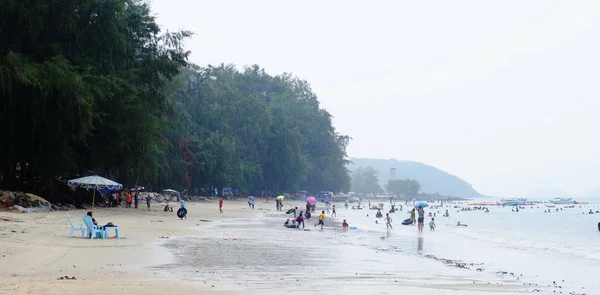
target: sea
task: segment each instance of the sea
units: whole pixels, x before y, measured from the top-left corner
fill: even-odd
[[[382,219],[375,218],[376,210],[347,210],[339,203],[336,217],[327,216],[325,229],[314,227],[318,214],[307,220],[305,229],[289,229],[282,226],[288,215],[281,211],[265,210],[258,218],[222,220],[200,229],[202,233],[168,241],[163,244],[174,252],[177,261],[169,267],[161,267],[177,277],[221,290],[243,291],[249,294],[397,294],[401,291],[413,294],[489,294],[497,292],[504,294],[538,293],[543,294],[600,294],[600,232],[598,228],[600,213],[588,214],[600,210],[600,199],[581,200],[590,204],[569,206],[544,203],[523,207],[516,213],[514,207],[489,206],[489,214],[482,210],[462,211],[468,206],[465,201],[446,205],[433,204],[425,209],[426,214],[424,231],[419,233],[416,226],[400,224],[409,216],[407,208],[391,214],[393,229],[387,229]],[[341,223],[345,219],[354,230],[342,230]],[[432,232],[427,224],[435,217],[436,229]],[[384,203],[384,213],[390,209],[389,201],[373,201]],[[456,226],[458,221],[469,226]],[[442,217],[446,209],[450,217]],[[325,210],[323,206],[318,206],[318,211]]]

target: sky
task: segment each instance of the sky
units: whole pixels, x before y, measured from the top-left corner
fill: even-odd
[[[169,30],[187,29],[196,33],[185,45],[192,51],[190,61],[200,65],[231,63],[240,66],[258,64],[274,75],[288,72],[308,81],[325,109],[333,115],[334,128],[353,138],[347,152],[352,157],[392,158],[423,162],[463,178],[482,194],[496,196],[523,196],[538,188],[555,187],[574,193],[584,193],[600,187],[600,139],[597,130],[600,124],[600,1],[554,1],[548,0],[458,1],[347,1],[215,0],[152,0],[151,5],[160,25]]]

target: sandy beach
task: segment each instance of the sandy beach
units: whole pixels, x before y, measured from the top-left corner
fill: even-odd
[[[154,267],[170,263],[171,255],[167,249],[158,245],[167,237],[191,235],[201,236],[203,232],[193,228],[201,228],[209,223],[229,218],[244,218],[256,215],[260,210],[248,211],[244,202],[225,202],[225,214],[219,214],[217,205],[215,201],[204,203],[188,203],[189,213],[187,220],[180,220],[172,213],[163,212],[163,205],[153,204],[149,212],[144,204],[139,209],[129,208],[95,208],[94,216],[100,225],[111,221],[120,227],[121,239],[110,238],[105,240],[92,240],[81,238],[80,232],[75,232],[74,237],[69,236],[69,226],[66,213],[70,214],[76,223],[81,223],[81,217],[89,210],[57,211],[45,213],[16,213],[0,212],[0,294],[165,294],[174,290],[187,291],[210,291],[210,286],[206,287],[163,279],[163,274]],[[65,276],[77,278],[73,280],[58,279]]]
[[[259,200],[255,210],[250,210],[245,202],[226,201],[223,214],[219,214],[216,201],[201,203],[188,203],[189,212],[187,220],[179,220],[174,213],[162,212],[162,205],[153,204],[152,210],[127,208],[95,208],[95,217],[100,224],[112,222],[121,228],[121,239],[92,240],[81,238],[79,232],[69,238],[68,212],[77,223],[87,210],[23,214],[0,212],[0,245],[2,250],[0,264],[0,294],[163,294],[175,292],[191,292],[205,294],[360,294],[392,294],[400,290],[416,294],[488,294],[492,292],[521,292],[526,290],[521,283],[511,283],[474,271],[466,272],[438,261],[400,252],[372,233],[359,231],[344,232],[338,228],[341,218],[332,219],[327,216],[325,230],[314,229],[315,217],[307,222],[307,231],[282,228],[286,214],[275,211],[274,204]],[[286,207],[303,204],[286,202]]]

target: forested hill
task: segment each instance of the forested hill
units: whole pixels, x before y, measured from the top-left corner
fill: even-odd
[[[128,185],[141,184],[156,189],[206,189],[231,187],[242,192],[310,190],[347,191],[350,182],[346,167],[346,148],[349,138],[336,132],[332,126],[331,115],[319,106],[319,102],[307,82],[287,74],[272,76],[257,65],[239,70],[233,65],[201,67],[187,63],[189,53],[183,43],[192,33],[187,31],[165,32],[158,25],[147,1],[125,0],[33,1],[26,5],[17,0],[6,0],[0,11],[0,94],[0,189],[26,190],[47,197],[68,178],[95,173]]]
[[[421,186],[421,192],[430,193],[438,193],[444,195],[450,195],[458,197],[473,198],[482,196],[473,189],[472,185],[456,176],[450,174],[439,169],[419,162],[401,161],[394,159],[351,158],[349,168],[351,171],[355,167],[373,167],[377,172],[378,180],[383,189],[389,180],[391,168],[396,168],[395,175],[396,179],[403,179],[407,178],[417,180]]]

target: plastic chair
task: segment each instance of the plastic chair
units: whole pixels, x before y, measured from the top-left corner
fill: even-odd
[[[103,227],[101,226],[94,225],[91,217],[87,215],[83,216],[83,220],[87,228],[87,231],[86,236],[92,238],[90,239],[99,238],[105,239],[106,233]]]
[[[85,229],[82,224],[78,223],[73,223],[70,215],[68,214],[70,213],[66,213],[66,215],[70,224],[71,227],[70,232],[70,236],[73,237],[74,232],[80,230],[81,232],[81,237],[85,237],[84,236]]]

